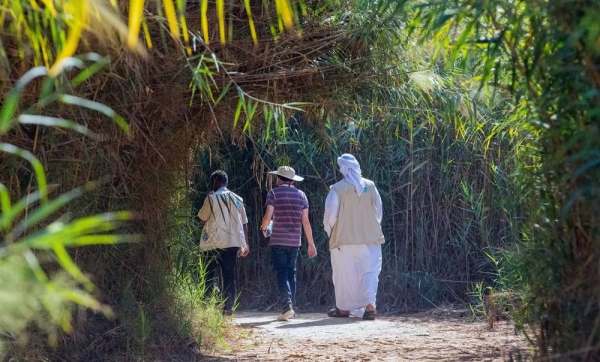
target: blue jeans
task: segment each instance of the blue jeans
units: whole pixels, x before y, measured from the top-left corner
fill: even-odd
[[[271,246],[271,256],[273,268],[276,274],[281,306],[285,308],[288,306],[292,307],[295,302],[296,290],[296,266],[299,247],[292,247],[276,245]]]

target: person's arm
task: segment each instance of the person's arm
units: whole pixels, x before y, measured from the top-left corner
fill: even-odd
[[[247,224],[248,224],[247,216],[244,203],[240,201],[240,206],[239,210],[241,215],[241,220],[243,227],[245,245],[242,247],[241,251],[241,255],[242,257],[246,257],[249,253],[249,239],[248,228]]]
[[[199,211],[197,215],[199,219],[205,222],[207,221],[211,214],[210,196],[207,196],[204,201],[202,208]]]
[[[383,215],[382,201],[379,193],[377,189],[378,188],[375,188],[375,192],[376,196],[375,201],[375,205],[376,217],[377,221],[381,224]]]
[[[272,218],[274,210],[274,206],[270,205],[267,205],[266,210],[261,223],[260,230],[263,231],[267,228]]]
[[[245,223],[244,225],[243,223],[243,228],[245,240],[245,245],[242,249],[241,257],[246,257],[249,253],[249,247],[248,230],[247,223]]]
[[[339,200],[336,192],[332,189],[331,189],[326,199],[325,204],[325,209],[323,222],[325,231],[329,237],[337,220],[339,208]]]
[[[260,230],[264,233],[272,219],[274,211],[275,198],[275,194],[273,190],[271,190],[267,193],[266,204],[266,210],[264,215],[260,226]]]
[[[308,254],[310,258],[314,257],[317,253],[313,238],[312,231],[308,215],[309,215],[308,208],[304,208],[302,212],[302,224],[308,244]]]

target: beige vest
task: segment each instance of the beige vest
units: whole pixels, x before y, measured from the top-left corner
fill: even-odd
[[[248,223],[246,213],[242,198],[225,188],[221,188],[215,193],[210,193],[205,200],[202,208],[198,214],[199,218],[205,221],[200,240],[200,249],[204,250],[219,249],[233,247],[246,247],[243,225]]]
[[[359,197],[356,192],[354,186],[346,180],[342,180],[335,184],[331,187],[337,194],[339,201],[339,208],[337,220],[332,231],[329,242],[331,250],[342,245],[367,244],[384,244],[384,237],[381,226],[377,220],[375,207],[377,198],[375,186],[373,182],[364,178],[367,190]]]

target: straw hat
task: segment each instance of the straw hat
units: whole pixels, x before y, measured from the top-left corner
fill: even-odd
[[[276,170],[278,171],[274,171],[268,172],[271,174],[278,175],[291,180],[296,181],[300,181],[304,180],[304,178],[295,174],[295,170],[292,168],[288,166],[281,166]]]

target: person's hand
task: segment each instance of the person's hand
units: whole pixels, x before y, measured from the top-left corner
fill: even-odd
[[[317,252],[316,247],[314,243],[308,245],[308,254],[309,258],[312,258],[316,256],[317,254]]]
[[[246,257],[249,253],[249,247],[247,246],[245,247],[243,247],[242,250],[241,255],[242,257]]]

